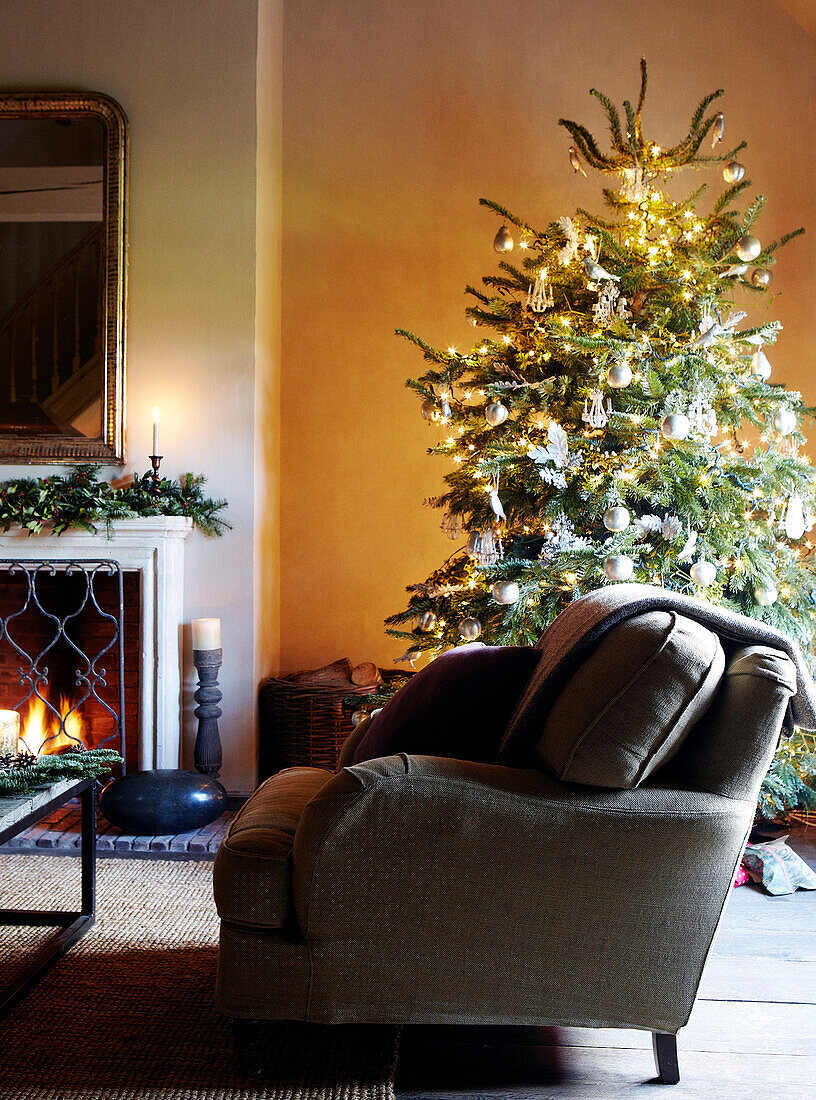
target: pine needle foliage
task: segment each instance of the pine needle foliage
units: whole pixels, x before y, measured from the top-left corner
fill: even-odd
[[[810,531],[816,509],[811,461],[801,453],[803,418],[812,414],[799,395],[770,380],[765,350],[775,343],[782,326],[767,317],[776,253],[802,229],[764,247],[754,239],[765,202],[731,164],[745,143],[720,152],[724,116],[712,109],[722,90],[704,96],[680,142],[665,149],[643,135],[647,67],[643,62],[637,106],[625,102],[623,116],[605,94],[592,90],[606,115],[612,147],[607,153],[585,125],[562,119],[578,158],[615,182],[604,190],[606,216],[581,209],[540,229],[490,199],[479,200],[513,230],[515,248],[503,250],[497,269],[483,276],[481,289],[467,287],[467,317],[481,335],[470,351],[437,349],[409,331],[397,330],[422,352],[427,371],[407,384],[422,401],[422,416],[442,432],[428,451],[451,462],[442,494],[430,502],[445,513],[442,527],[458,543],[450,556],[422,582],[410,586],[408,607],[387,619],[388,633],[406,642],[408,661],[461,644],[476,620],[482,639],[491,644],[531,644],[567,604],[631,568],[631,579],[689,593],[779,627],[812,654],[816,622],[816,567]],[[778,810],[808,801],[814,771],[799,740],[788,742],[770,774],[762,805]],[[688,168],[709,171],[713,181],[677,200],[668,183]],[[622,507],[630,520],[622,530],[610,530],[604,513]],[[512,603],[497,603],[497,582],[507,582],[502,597],[519,593]]]
[[[94,530],[101,522],[110,536],[114,522],[122,519],[153,516],[187,516],[206,535],[219,536],[230,527],[220,514],[228,506],[225,500],[208,498],[204,493],[205,477],[187,473],[177,480],[162,477],[154,487],[151,474],[135,475],[129,484],[118,488],[97,478],[97,468],[91,465],[77,465],[68,475],[39,478],[17,478],[0,483],[0,529],[7,531],[16,524],[36,535],[46,527],[58,536],[70,529]]]

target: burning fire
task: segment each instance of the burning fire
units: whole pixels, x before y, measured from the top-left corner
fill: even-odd
[[[81,719],[78,711],[71,711],[71,701],[64,696],[60,696],[58,709],[63,722],[65,733],[60,729],[60,723],[52,712],[48,711],[42,699],[35,695],[29,700],[28,711],[21,718],[22,730],[18,745],[18,751],[27,751],[37,754],[52,754],[68,749],[78,749],[77,741],[84,744]]]

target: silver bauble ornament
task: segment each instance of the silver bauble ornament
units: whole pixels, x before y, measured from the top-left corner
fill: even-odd
[[[756,259],[761,252],[761,243],[757,238],[749,234],[744,234],[738,241],[736,245],[735,250],[740,260],[744,262],[750,262]]]
[[[634,567],[632,559],[625,555],[610,555],[605,560],[603,568],[604,574],[609,580],[620,582],[628,580],[632,575]]]
[[[511,252],[514,246],[514,241],[512,236],[506,225],[503,225],[498,231],[494,239],[493,244],[494,250],[498,253]]]
[[[509,415],[509,409],[499,401],[494,401],[487,405],[485,412],[485,418],[488,424],[492,427],[499,426],[505,422]]]
[[[417,628],[423,632],[430,632],[435,628],[437,619],[435,612],[427,610],[420,614],[417,620]]]
[[[492,587],[492,596],[496,603],[504,605],[514,604],[518,601],[520,593],[518,583],[511,581],[496,581]]]
[[[458,625],[460,635],[467,641],[474,641],[479,638],[482,632],[482,623],[476,618],[472,617],[468,617],[461,620]]]
[[[755,287],[762,288],[769,288],[773,280],[773,274],[768,268],[756,268],[752,273],[750,279],[751,284]]]
[[[704,559],[701,559],[691,566],[690,572],[691,578],[696,586],[704,588],[710,587],[716,581],[717,575],[716,565]]]
[[[681,413],[672,413],[663,418],[661,425],[661,433],[666,439],[675,440],[682,440],[687,437],[691,429],[691,425],[688,417]]]
[[[772,582],[758,585],[753,589],[754,598],[760,606],[770,606],[774,604],[778,597],[778,591],[776,587]]]
[[[775,412],[772,421],[773,428],[782,435],[787,436],[794,432],[797,426],[797,416],[792,410],[786,407],[782,407]]]
[[[625,362],[621,362],[610,367],[607,373],[606,380],[610,387],[617,389],[624,388],[629,385],[633,377],[631,367]]]
[[[357,710],[351,714],[351,723],[353,727],[357,727],[360,723],[368,717],[368,713],[363,710]]]
[[[435,403],[431,400],[426,400],[422,403],[420,411],[422,418],[427,421],[431,421],[435,419],[436,415],[436,408]]]
[[[725,182],[732,184],[741,182],[745,174],[745,169],[743,165],[733,159],[723,168],[722,175]]]
[[[603,522],[606,529],[612,532],[620,532],[624,530],[629,526],[630,520],[630,513],[624,506],[617,506],[609,509],[604,513]]]
[[[751,366],[751,372],[752,376],[762,381],[767,382],[770,377],[772,370],[771,364],[765,355],[763,350],[760,348],[752,355]]]

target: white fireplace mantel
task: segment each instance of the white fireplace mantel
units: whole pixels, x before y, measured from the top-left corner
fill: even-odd
[[[180,761],[181,724],[181,631],[183,616],[184,564],[184,541],[192,529],[191,518],[160,516],[118,520],[109,539],[102,524],[97,533],[69,529],[59,537],[47,532],[30,536],[26,530],[18,527],[0,535],[0,559],[29,560],[111,559],[119,563],[123,571],[138,571],[141,579],[141,683],[139,750],[141,769],[178,768]]]

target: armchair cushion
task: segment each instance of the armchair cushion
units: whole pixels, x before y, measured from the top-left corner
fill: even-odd
[[[354,752],[354,763],[403,752],[414,755],[425,755],[493,763],[504,730],[520,696],[540,658],[540,651],[531,647],[494,647],[472,642],[446,652],[420,671],[394,695],[371,723]]]
[[[717,636],[702,625],[675,612],[659,610],[638,615],[612,628],[567,682],[545,719],[543,733],[535,749],[537,762],[565,781],[611,788],[635,788],[676,753],[686,735],[712,702],[724,672],[725,654]]]
[[[295,833],[305,807],[331,777],[332,772],[315,768],[289,768],[267,779],[236,815],[217,854],[214,867],[214,893],[217,909],[222,920],[250,927],[276,928],[284,925],[292,910],[291,860]]]

